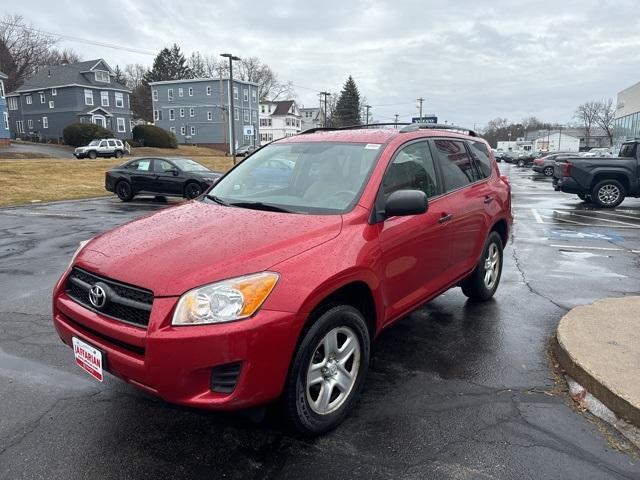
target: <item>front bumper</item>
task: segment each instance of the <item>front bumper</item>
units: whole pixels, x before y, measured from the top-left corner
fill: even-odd
[[[53,323],[64,344],[71,345],[74,336],[95,346],[106,354],[105,370],[141,389],[173,403],[200,408],[226,410],[243,408],[265,404],[277,398],[282,392],[299,332],[295,314],[262,309],[255,317],[241,321],[212,325],[175,327],[170,324],[177,297],[155,298],[147,330],[90,311],[67,296],[59,284],[54,295]],[[216,367],[239,363],[241,368],[232,393],[221,393],[212,390],[212,375]]]

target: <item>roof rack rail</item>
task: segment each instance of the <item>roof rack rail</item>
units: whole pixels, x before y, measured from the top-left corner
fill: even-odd
[[[401,133],[415,132],[421,129],[448,130],[461,132],[470,136],[479,137],[479,134],[473,130],[463,127],[452,125],[444,124],[418,123],[395,122],[391,123],[364,124],[339,127],[317,127],[306,130],[299,134],[308,134],[325,131],[332,131],[347,130],[367,128],[376,128],[386,126],[403,127],[398,130]]]

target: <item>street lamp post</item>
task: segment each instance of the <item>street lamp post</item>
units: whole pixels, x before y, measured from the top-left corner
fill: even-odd
[[[235,117],[234,98],[232,89],[233,87],[233,60],[237,61],[241,59],[240,58],[229,53],[220,54],[221,56],[229,59],[229,83],[228,87],[229,105],[230,105],[229,112],[230,132],[231,153],[234,166],[236,163],[235,131]]]

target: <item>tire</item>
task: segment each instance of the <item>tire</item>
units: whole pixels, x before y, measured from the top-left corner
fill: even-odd
[[[133,190],[131,184],[125,180],[121,180],[116,184],[115,189],[116,194],[121,201],[126,202],[130,201],[134,196]]]
[[[617,180],[610,179],[599,182],[592,189],[591,194],[592,202],[596,205],[603,208],[615,208],[623,201],[626,195],[626,191],[623,185]]]
[[[523,167],[525,166],[525,162],[521,160],[519,162],[518,160],[517,166],[519,167]]]
[[[203,190],[201,186],[198,183],[194,182],[190,182],[185,185],[184,190],[184,197],[188,199],[192,199],[196,198],[202,194]]]
[[[369,334],[365,319],[360,311],[349,305],[337,305],[323,312],[304,334],[294,355],[284,392],[283,401],[286,414],[295,429],[306,435],[319,435],[333,429],[341,423],[355,403],[364,383],[369,364],[370,348]],[[327,355],[327,347],[333,351]]]
[[[543,169],[543,172],[546,177],[553,177],[554,173],[554,167],[550,166],[548,166]]]
[[[119,159],[120,158],[122,157],[122,152],[118,150],[116,151],[115,152],[115,158]]]
[[[88,157],[91,159],[96,159],[97,157],[97,153],[95,151],[91,151],[88,153]]]
[[[501,236],[497,232],[492,231],[485,242],[485,246],[479,261],[473,272],[463,281],[461,285],[463,293],[469,298],[475,301],[486,301],[493,297],[498,287],[500,281],[503,261],[503,248]]]

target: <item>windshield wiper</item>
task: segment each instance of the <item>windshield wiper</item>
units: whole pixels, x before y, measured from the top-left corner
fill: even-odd
[[[207,198],[221,205],[225,206],[229,206],[229,203],[228,203],[215,195],[209,194],[207,194],[206,197]]]
[[[287,213],[295,213],[294,211],[283,208],[272,204],[268,204],[260,202],[231,202],[227,204],[229,205],[242,208],[246,208],[258,210]]]

